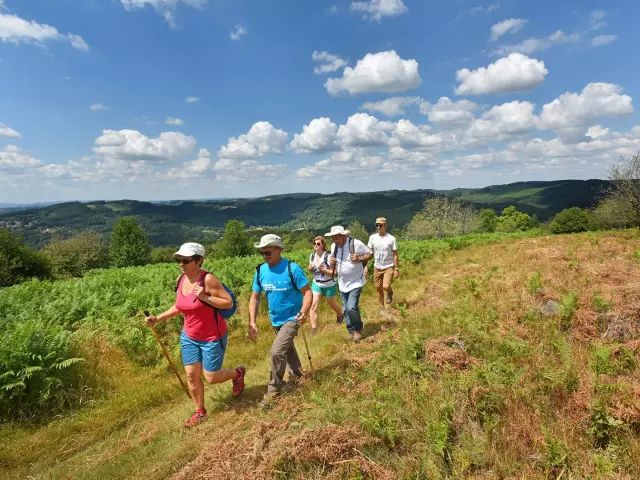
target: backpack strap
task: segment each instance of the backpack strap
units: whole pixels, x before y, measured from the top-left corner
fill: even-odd
[[[219,337],[219,341],[222,348],[224,350],[226,349],[226,345],[222,343],[222,338],[220,335],[219,323],[219,319],[222,315],[219,309],[216,307],[207,303],[208,302],[199,301],[204,305],[210,308],[214,311],[214,316],[216,324],[216,329],[218,333]],[[198,285],[204,288],[206,276],[210,274],[208,271],[203,271],[204,273],[198,282]],[[193,301],[199,300],[197,297]]]
[[[184,276],[184,274],[182,274],[177,278],[175,288],[175,292],[177,292],[182,280]]]
[[[292,268],[291,266],[293,262],[290,260],[289,259],[287,266],[289,276],[293,287],[297,290],[299,290],[298,286],[296,284],[295,279],[293,275]]]
[[[262,290],[262,286],[260,278],[260,271],[263,264],[264,266],[264,263],[262,263],[256,266],[256,282],[260,290]]]
[[[347,237],[347,242],[349,242],[349,248],[350,254],[355,254],[355,242],[353,238],[353,237],[348,236],[350,237]]]

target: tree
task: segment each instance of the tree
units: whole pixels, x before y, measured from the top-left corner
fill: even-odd
[[[517,211],[516,206],[510,206],[505,208],[498,219],[498,223],[497,230],[503,232],[508,232],[525,231],[529,229],[531,220],[529,215],[525,213]]]
[[[14,235],[9,229],[0,229],[0,287],[5,287],[25,281],[31,278],[47,279],[51,277],[51,269],[46,257],[42,254],[30,248],[23,243],[22,237]]]
[[[122,267],[142,265],[151,263],[150,248],[148,236],[142,227],[137,223],[133,217],[123,217],[116,222],[111,233],[110,254],[112,265],[116,267]]]
[[[627,228],[640,224],[640,218],[638,214],[628,202],[623,198],[613,196],[601,200],[595,209],[588,214],[589,230],[603,230]]]
[[[82,277],[87,270],[105,267],[108,265],[108,251],[106,245],[99,234],[95,232],[86,232],[70,238],[62,240],[55,240],[48,245],[44,251],[48,258],[52,266],[53,272],[56,277]]]
[[[217,243],[216,256],[220,258],[229,257],[240,257],[252,255],[255,251],[251,245],[249,235],[245,228],[244,222],[237,220],[230,220],[225,224],[225,228],[222,239]]]
[[[606,198],[611,199],[615,199],[629,206],[636,214],[640,218],[640,153],[625,161],[623,161],[616,165],[612,166],[609,173],[609,179],[612,183],[612,187],[606,192]]]
[[[478,218],[475,210],[471,207],[467,206],[457,199],[443,196],[439,197],[426,198],[422,209],[414,217],[408,225],[405,234],[405,238],[419,240],[434,238],[442,238],[469,234],[476,230]]]
[[[565,209],[556,214],[550,226],[551,232],[555,234],[572,233],[582,232],[587,230],[589,221],[587,211],[576,207]]]
[[[479,212],[478,216],[479,224],[479,231],[486,233],[494,233],[498,223],[498,217],[493,209],[484,209]]]
[[[151,262],[155,264],[162,263],[172,263],[174,260],[173,255],[178,249],[174,247],[156,247],[151,250]],[[207,253],[211,250],[206,249]]]
[[[369,235],[364,227],[359,221],[355,220],[346,227],[350,232],[350,236],[355,239],[362,241],[366,245],[369,239]]]

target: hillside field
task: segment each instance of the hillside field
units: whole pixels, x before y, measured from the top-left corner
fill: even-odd
[[[259,340],[252,344],[246,337],[246,317],[242,309],[233,326],[225,366],[244,364],[248,368],[247,389],[240,399],[232,399],[229,385],[207,387],[208,422],[188,432],[180,427],[193,408],[168,369],[139,312],[146,306],[157,312],[171,303],[177,267],[169,265],[98,271],[83,279],[51,283],[32,282],[0,291],[0,319],[28,337],[21,325],[30,321],[44,330],[59,324],[71,337],[69,354],[86,359],[72,366],[86,376],[55,418],[14,420],[0,426],[0,478],[290,479],[585,478],[640,479],[640,335],[640,238],[637,230],[559,236],[483,234],[440,242],[401,242],[401,278],[395,283],[395,305],[383,315],[378,310],[372,285],[366,287],[362,300],[366,337],[360,345],[347,341],[344,326],[336,326],[330,310],[323,305],[318,336],[309,339],[313,365],[300,385],[283,395],[274,409],[265,412],[256,407],[268,383],[267,353],[273,337],[263,312]],[[208,264],[246,298],[247,280],[256,258]],[[161,329],[175,359],[180,359],[174,343],[181,324],[177,321]],[[293,257],[301,263],[307,252],[295,252]],[[304,352],[303,340],[297,339],[298,351]]]

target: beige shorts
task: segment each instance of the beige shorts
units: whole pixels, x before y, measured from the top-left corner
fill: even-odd
[[[393,275],[394,267],[390,267],[386,269],[380,269],[374,268],[374,286],[377,288],[381,287],[386,284],[387,285],[391,285]]]

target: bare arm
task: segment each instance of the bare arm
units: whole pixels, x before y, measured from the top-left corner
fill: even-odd
[[[399,267],[399,260],[398,251],[396,250],[393,251],[394,269],[394,276],[397,278],[399,274],[398,265]]]
[[[164,321],[174,317],[180,315],[181,313],[174,304],[173,306],[164,312],[156,316],[154,315],[147,317],[146,320],[148,324],[152,325],[156,323]]]
[[[258,292],[254,292],[252,291],[249,304],[249,310],[250,324],[255,325],[259,313],[260,293]]]
[[[233,304],[231,297],[226,290],[215,276],[209,273],[206,277],[204,288],[197,286],[193,289],[197,296],[202,302],[222,310],[231,308]]]
[[[303,301],[301,310],[296,316],[296,320],[299,325],[303,325],[306,321],[306,316],[310,309],[312,304],[313,296],[309,285],[305,285],[307,286],[301,288],[300,291],[303,295]]]

